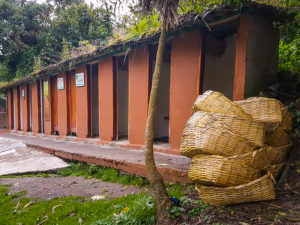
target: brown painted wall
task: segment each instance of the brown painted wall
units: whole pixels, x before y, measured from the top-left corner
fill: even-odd
[[[19,97],[20,99],[19,92],[19,87],[15,87],[13,90],[14,100],[14,130],[16,131],[20,130],[20,106],[19,101],[20,101]]]
[[[149,51],[148,47],[141,47],[130,52],[129,57],[129,138],[130,144],[135,144],[142,145],[144,142],[144,138],[146,126],[148,107],[149,80]]]
[[[171,59],[170,93],[170,144],[173,149],[178,149],[180,146],[182,133],[188,119],[191,115],[191,109],[194,102],[199,94],[201,55],[201,50],[202,36],[199,30],[186,33],[181,36],[175,37],[172,42]]]
[[[34,134],[36,134],[41,130],[40,117],[40,99],[39,84],[37,81],[33,81],[31,86],[32,90],[32,130]]]
[[[237,34],[236,49],[235,67],[234,84],[233,96],[233,100],[243,100],[244,98],[245,87],[246,67],[247,54],[248,36],[248,30],[249,24],[248,19],[248,15],[242,14],[240,18],[238,30]]]
[[[23,131],[26,132],[30,130],[30,126],[29,124],[30,120],[29,115],[29,94],[27,85],[23,85],[25,86],[21,86],[20,91],[20,98],[22,102],[22,115]],[[24,91],[25,95],[25,97],[22,96],[22,92]]]
[[[68,111],[67,96],[68,90],[66,73],[65,72],[63,73],[58,74],[58,78],[63,78],[64,82],[64,89],[58,90],[58,127],[59,135],[62,136],[66,136],[68,132]]]
[[[84,73],[85,77],[84,86],[80,87],[76,87],[76,113],[77,129],[76,133],[78,138],[87,138],[89,134],[89,112],[88,107],[89,109],[88,102],[88,81],[87,70],[86,66],[83,66],[76,69],[76,74],[79,73]]]
[[[7,108],[8,116],[8,129],[11,130],[12,130],[14,126],[14,122],[13,117],[14,119],[13,103],[13,90],[10,89],[7,93],[7,104],[8,110]]]
[[[98,78],[99,86],[98,84],[99,92],[99,129],[100,133],[99,135],[101,141],[112,141],[114,137],[114,94],[113,63],[113,58],[109,57],[99,61],[98,68]]]

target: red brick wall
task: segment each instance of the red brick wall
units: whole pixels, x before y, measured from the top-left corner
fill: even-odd
[[[99,86],[98,84],[99,92],[99,135],[101,141],[112,141],[114,137],[114,94],[113,63],[113,59],[114,58],[111,57],[100,60],[98,66],[98,78]]]
[[[32,93],[32,131],[35,135],[36,134],[41,130],[40,117],[40,98],[39,87],[39,83],[36,81],[35,81],[31,83]]]
[[[89,122],[88,97],[88,78],[86,66],[83,66],[76,69],[76,74],[79,73],[84,73],[85,81],[84,86],[80,87],[76,87],[76,113],[77,129],[76,133],[78,138],[87,138],[89,133]]]
[[[194,102],[199,94],[200,76],[201,54],[202,36],[200,30],[189,32],[182,35],[175,37],[172,42],[171,59],[170,91],[170,144],[173,149],[178,149],[180,146],[182,133],[186,123],[191,114],[191,109]]]
[[[149,80],[149,51],[148,47],[141,47],[130,52],[129,57],[129,138],[130,144],[134,144],[143,145],[147,119],[148,107]]]
[[[58,78],[63,78],[64,82],[64,89],[58,90],[58,127],[59,135],[62,136],[66,136],[68,132],[68,114],[67,95],[68,92],[67,87],[67,80],[66,73],[64,72],[58,74]]]

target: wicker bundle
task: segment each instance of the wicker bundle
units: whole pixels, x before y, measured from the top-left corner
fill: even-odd
[[[214,120],[214,121],[218,121],[222,122],[222,127],[226,127],[229,130],[235,134],[240,136],[246,139],[256,145],[262,147],[264,144],[264,134],[265,136],[264,124],[260,122],[255,122],[257,121],[243,119],[235,116],[225,115],[221,114],[211,113]]]
[[[190,165],[189,174],[189,178],[191,181],[203,184],[210,185],[229,186],[233,186],[247,183],[255,179],[259,178],[260,170],[245,166],[243,163],[237,160],[221,157],[223,156],[211,155],[200,155],[193,157]]]
[[[238,105],[247,113],[251,115],[254,120],[264,122],[268,130],[274,130],[282,121],[282,113],[281,115],[282,106],[281,102],[275,99],[268,98],[262,97],[253,97],[245,100],[234,102]]]
[[[192,157],[199,154],[208,154],[226,156],[232,156],[237,154],[241,154],[249,152],[253,152],[257,147],[252,144],[244,138],[238,136],[232,133],[232,132],[225,128],[202,127],[198,127],[197,124],[191,124],[185,128],[183,133],[180,151],[181,154],[188,157]]]
[[[270,131],[266,132],[265,137],[265,143],[272,146],[277,147],[283,146],[289,144],[291,140],[290,141],[290,137],[288,133],[288,132],[285,131],[279,128],[278,128],[273,131]]]
[[[267,171],[271,173],[274,178],[276,179],[282,171],[286,163],[282,163],[278,164],[270,165],[267,169]]]
[[[255,145],[261,147],[264,145],[264,140],[265,132],[263,123],[254,121],[252,120],[248,120],[234,116],[215,113],[210,113],[202,111],[199,111],[194,113],[188,121],[186,126],[195,126],[204,128],[207,127],[212,127],[221,129],[225,128],[230,131],[236,135],[244,138]]]
[[[269,173],[264,176],[260,178],[250,182],[246,184],[241,185],[232,187],[216,187],[210,186],[196,185],[196,188],[200,195],[203,202],[214,205],[227,205],[239,203],[267,200],[275,199],[274,182],[274,178]]]
[[[192,109],[193,113],[197,111],[213,112],[223,114],[237,116],[241,118],[250,119],[251,119],[251,116],[244,112],[244,111],[241,107],[234,103],[222,94],[218,92],[210,91],[206,91],[205,93],[199,96],[198,97],[194,104],[193,108]]]
[[[276,164],[284,163],[286,160],[287,155],[291,146],[291,144],[289,144],[284,146],[278,147],[266,146],[267,156],[268,154],[269,161],[271,165]]]
[[[281,107],[282,121],[279,126],[279,128],[285,131],[291,131],[292,129],[292,117],[290,113],[286,107],[281,103]]]
[[[193,115],[188,121],[184,130],[180,150],[181,154],[192,158],[189,170],[189,179],[197,184],[196,188],[198,191],[203,202],[215,205],[225,205],[239,203],[275,199],[273,176],[276,178],[281,171],[286,161],[290,140],[288,133],[292,127],[292,120],[289,112],[279,100],[260,97],[247,99],[243,101],[232,102],[219,92],[208,91],[198,97],[193,107]],[[259,178],[262,170],[269,172],[264,176]]]

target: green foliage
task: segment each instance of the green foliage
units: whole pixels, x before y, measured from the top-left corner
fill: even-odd
[[[61,59],[64,60],[69,59],[71,56],[72,44],[69,42],[64,38],[62,38],[62,45],[63,47],[61,55]]]
[[[93,224],[94,225],[112,225],[116,224],[121,225],[150,225],[155,223],[155,208],[151,198],[146,196],[145,196],[135,201],[131,208],[128,204],[124,204],[115,206],[116,209],[123,209],[117,214],[115,214],[108,217],[104,219],[100,220]]]
[[[39,3],[35,1],[30,1],[0,0],[0,81],[8,81],[13,79],[22,77],[40,69],[44,66],[55,63],[61,60],[60,55],[64,60],[71,56],[69,52],[74,47],[78,47],[80,41],[85,40],[92,43],[99,44],[106,43],[106,38],[112,35],[112,25],[110,12],[102,8],[96,8],[87,5],[81,0],[59,0],[47,1],[44,3]]]
[[[180,14],[184,14],[190,12],[198,13],[201,14],[205,13],[205,12],[221,6],[234,6],[232,5],[238,6],[242,6],[247,4],[251,2],[251,0],[181,0],[180,3],[181,7],[179,8],[179,12]]]
[[[291,22],[280,26],[279,27],[281,34],[281,38],[279,48],[279,67],[278,65],[279,72],[286,72],[300,76],[300,13],[299,13],[293,18],[295,19]]]
[[[58,224],[62,225],[77,224],[92,224],[99,220],[102,221],[107,221],[108,218],[117,219],[116,214],[128,221],[146,221],[146,223],[121,223],[124,224],[153,224],[155,217],[155,211],[154,207],[149,207],[146,203],[152,200],[144,193],[136,195],[129,195],[108,201],[92,201],[82,197],[74,197],[54,198],[48,201],[41,201],[37,199],[28,198],[24,198],[26,192],[24,191],[11,195],[8,194],[8,187],[0,184],[0,224],[10,225],[21,224],[31,225],[38,224]],[[112,225],[118,223],[103,223]]]
[[[150,14],[146,15],[138,14],[134,16],[131,17],[127,16],[125,17],[127,25],[128,23],[129,25],[127,28],[127,32],[129,37],[140,37],[141,35],[145,35],[150,34],[159,30],[161,23],[160,25],[159,14],[154,11]]]
[[[62,169],[58,171],[58,175],[67,176],[80,176],[97,178],[102,180],[103,181],[123,184],[126,185],[133,185],[141,187],[148,185],[148,181],[146,179],[139,177],[135,175],[130,175],[112,168],[86,164],[86,163],[81,162],[79,163],[73,163],[68,167],[64,169]]]

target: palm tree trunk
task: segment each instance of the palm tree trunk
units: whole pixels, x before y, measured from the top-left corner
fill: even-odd
[[[152,86],[150,96],[148,114],[146,129],[145,134],[145,162],[152,191],[152,194],[155,200],[156,208],[157,224],[162,225],[167,224],[171,224],[170,222],[169,213],[167,209],[171,204],[163,179],[161,175],[158,171],[155,163],[153,151],[154,131],[154,123],[156,108],[157,96],[160,79],[164,52],[166,40],[166,25],[161,25],[161,31],[157,53],[154,72],[152,80]]]

